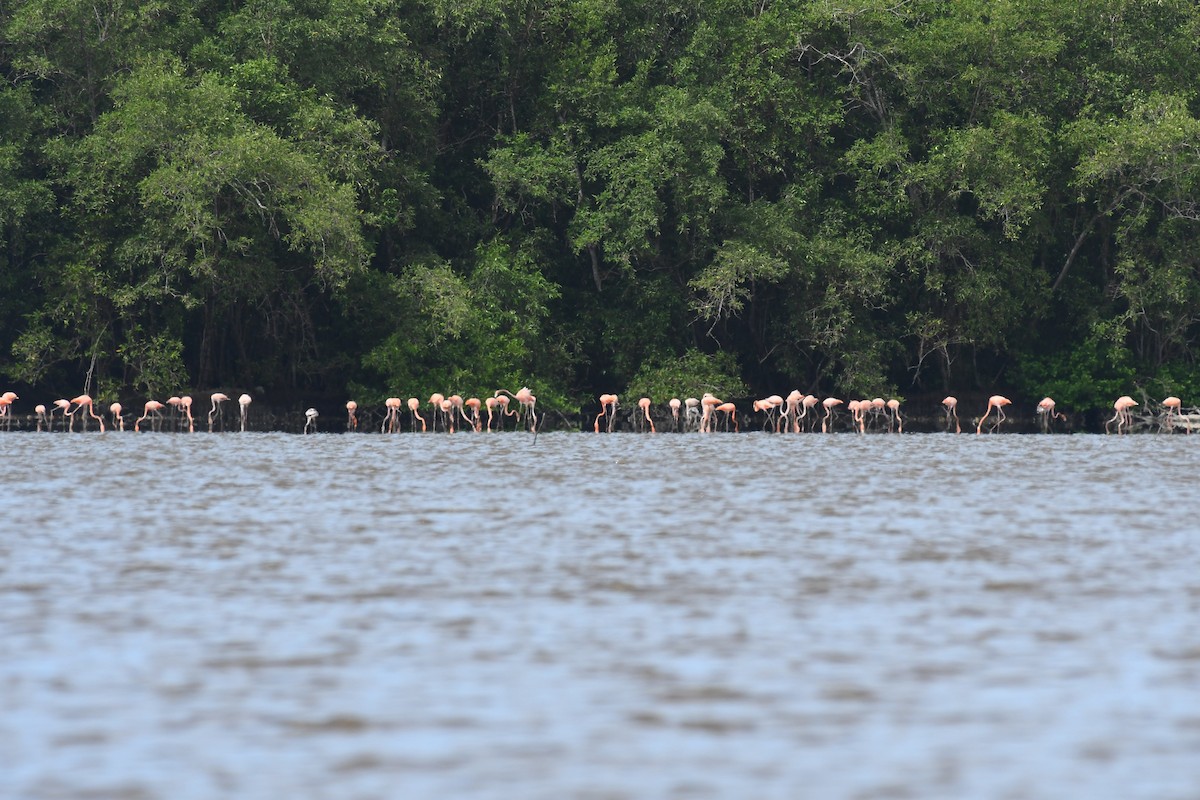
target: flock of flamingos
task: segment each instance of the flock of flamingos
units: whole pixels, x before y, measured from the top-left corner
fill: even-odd
[[[414,396],[403,403],[397,396],[386,399],[381,433],[399,433],[404,406],[408,409],[410,431],[503,430],[506,418],[515,418],[517,427],[536,433],[539,427],[535,396],[526,386],[515,392],[499,390],[485,400],[435,393],[428,399],[428,419],[422,413],[423,404]],[[776,394],[752,403],[764,430],[779,432],[828,431],[847,423],[839,418],[839,407],[846,405],[851,430],[864,434],[868,429],[902,433],[904,422],[898,399],[842,400],[831,396],[822,400],[795,390],[785,398]],[[74,431],[77,415],[83,432],[93,419],[103,433],[108,427],[124,432],[129,423],[134,431],[165,429],[192,432],[196,430],[192,396],[182,395],[163,402],[149,399],[136,419],[117,402],[110,405],[106,416],[95,411],[93,399],[85,393],[72,399],[56,399],[49,408],[41,403],[34,407],[37,431],[54,431],[57,419],[63,431]],[[736,405],[706,393],[701,398],[671,399],[669,403],[671,431],[739,431],[739,413]],[[1192,416],[1183,412],[1180,398],[1166,397],[1156,418],[1159,430],[1173,432],[1181,425],[1190,435]],[[992,395],[976,425],[976,434],[997,431],[1007,418],[1004,409],[1012,402],[1002,395]],[[1105,432],[1127,433],[1134,426],[1133,409],[1140,404],[1124,395],[1113,403],[1114,416],[1106,421]],[[618,419],[619,395],[601,394],[599,414],[592,421],[593,432],[614,432]],[[642,397],[628,417],[632,429],[656,432],[650,397]],[[232,400],[227,394],[211,393],[207,421],[208,432],[225,428],[224,405]],[[1036,406],[1041,431],[1050,432],[1056,420],[1066,420],[1048,396]],[[11,431],[14,402],[20,399],[13,391],[0,393],[0,427]],[[943,398],[944,430],[961,433],[955,396]],[[347,432],[359,431],[358,404],[352,400],[345,404]],[[246,432],[252,396],[243,393],[237,400],[240,411],[239,429]],[[319,412],[311,407],[305,413],[304,433],[316,432]]]

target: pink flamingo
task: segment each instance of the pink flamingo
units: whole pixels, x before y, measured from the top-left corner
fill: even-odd
[[[638,400],[638,405],[644,416],[645,421],[649,424],[650,432],[655,434],[656,430],[650,415],[651,400],[647,397],[643,397]]]
[[[821,401],[826,413],[822,419],[822,433],[831,432],[833,422],[836,412],[836,406],[843,404],[841,399],[831,397]]]
[[[140,424],[148,418],[152,418],[152,428],[157,431],[161,418],[161,411],[164,406],[163,403],[152,399],[147,401],[144,406],[144,411],[143,415],[135,420],[135,432],[140,432]]]
[[[240,432],[245,432],[247,428],[249,408],[252,402],[252,397],[248,394],[243,393],[238,399],[240,410]]]
[[[535,411],[536,398],[528,387],[523,387],[514,394],[503,389],[497,390],[494,396],[499,397],[502,393],[509,396],[520,404],[521,408],[521,417],[528,416],[530,432],[536,432],[537,428],[537,419]]]
[[[417,420],[421,425],[421,431],[426,433],[427,429],[426,421],[419,413],[419,408],[420,404],[418,399],[414,397],[410,397],[407,401],[407,405],[410,411],[410,417],[412,421],[412,428],[415,433]]]
[[[492,430],[493,419],[497,412],[497,408],[499,404],[498,399],[494,397],[486,397],[484,402],[488,415],[486,429],[490,433]]]
[[[600,429],[600,418],[606,418],[606,431],[611,433],[617,406],[618,398],[617,394],[606,394],[599,395],[599,401],[601,406],[601,410],[594,420],[594,433],[598,433]],[[611,415],[608,407],[611,406]]]
[[[801,402],[803,397],[799,390],[794,390],[786,397],[784,409],[781,413],[781,421],[784,431],[793,432],[798,432],[799,428],[799,411]]]
[[[671,398],[668,403],[672,413],[672,429],[677,432],[678,432],[680,424],[680,411],[682,404],[679,398]]]
[[[804,420],[807,416],[809,411],[813,411],[820,401],[814,395],[808,394],[803,397],[801,403],[801,412],[797,422],[798,429],[805,427]],[[807,426],[810,430],[815,429],[816,421],[815,410],[811,425]]]
[[[716,406],[715,411],[725,413],[725,430],[728,432],[731,420],[735,432],[739,431],[738,421],[736,413],[736,407],[734,403],[730,402],[725,402]]]
[[[96,414],[93,405],[93,400],[89,395],[83,394],[71,399],[70,403],[78,407],[68,413],[71,418],[71,423],[70,428],[73,428],[73,417],[76,412],[85,407],[87,407],[88,413],[83,419],[83,429],[86,433],[87,420],[89,417],[98,421],[101,433],[106,431],[103,417]]]
[[[700,426],[701,432],[706,433],[712,432],[713,418],[713,413],[715,408],[723,404],[722,401],[710,393],[705,392],[701,399],[702,415]]]
[[[11,430],[11,418],[12,420],[11,407],[13,401],[20,398],[13,392],[7,391],[0,395],[0,418],[4,423],[6,430]]]
[[[385,419],[381,428],[381,433],[396,433],[399,429],[398,416],[401,406],[400,398],[396,397],[389,397],[385,399]]]
[[[347,413],[347,431],[350,432],[357,431],[358,423],[356,413],[358,406],[357,402],[353,400],[348,400],[345,406]]]
[[[886,405],[894,418],[897,428],[897,433],[903,433],[903,425],[902,418],[899,412],[900,402],[896,399],[892,398],[887,401]],[[889,433],[892,429],[892,422],[889,418]]]
[[[43,428],[43,424],[48,424],[47,411],[45,404],[39,404],[35,406],[35,412],[37,416],[37,431],[40,432]]]
[[[440,405],[440,409],[446,422],[446,432],[450,433],[454,433],[456,429],[455,423],[454,408],[453,401],[449,398],[443,398]]]
[[[211,402],[211,406],[210,411],[207,416],[208,424],[208,431],[213,433],[214,422],[215,418],[219,416],[223,417],[223,403],[229,401],[230,398],[224,393],[218,392],[212,394],[210,398]]]
[[[1047,396],[1040,400],[1037,406],[1036,412],[1039,417],[1039,425],[1043,433],[1050,433],[1053,421],[1057,419],[1061,420],[1065,420],[1066,416],[1056,411],[1056,404],[1052,397]]]
[[[1126,429],[1132,425],[1132,416],[1131,409],[1139,405],[1130,396],[1121,396],[1114,403],[1115,416],[1106,422],[1106,433],[1109,433],[1109,427],[1113,422],[1117,422],[1117,433],[1120,434]]]
[[[67,421],[68,411],[71,405],[69,400],[60,398],[54,401],[53,404],[63,418],[63,425],[65,431],[67,428]],[[53,430],[53,426],[54,410],[52,409],[50,413],[50,429]]]
[[[997,412],[997,420],[991,430],[997,430],[1002,422],[1007,419],[1002,407],[1012,404],[1010,399],[999,395],[989,397],[987,409],[984,416],[980,419],[977,428],[977,434],[981,433],[982,426],[990,414],[994,407]]]
[[[124,431],[124,425],[122,413],[123,408],[120,402],[114,402],[109,406],[109,411],[113,418],[114,422],[114,428],[122,432]]]
[[[478,433],[482,431],[482,423],[480,410],[482,406],[482,401],[477,397],[469,397],[463,403],[463,405],[468,411],[462,414],[471,426],[474,432]]]
[[[956,397],[950,396],[946,396],[942,401],[946,416],[946,432],[949,432],[950,424],[953,421],[956,433],[961,433],[961,429],[956,409],[958,401]]]
[[[194,419],[191,411],[193,402],[192,397],[188,395],[184,395],[179,398],[179,405],[186,417],[188,426],[188,433],[194,433]]]
[[[1173,416],[1180,416],[1185,422],[1185,429],[1187,434],[1190,434],[1190,422],[1186,417],[1182,417],[1181,412],[1182,402],[1180,398],[1173,396],[1169,396],[1162,401],[1162,405],[1165,410],[1164,419],[1160,426],[1160,430],[1168,430],[1173,433],[1174,429]]]

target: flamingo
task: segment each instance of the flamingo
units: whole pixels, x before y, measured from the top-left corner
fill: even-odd
[[[53,404],[57,410],[61,413],[64,423],[64,430],[67,430],[67,421],[68,411],[70,407],[70,401],[63,399],[56,399]],[[53,430],[53,419],[54,411],[51,409],[50,416],[50,429]]]
[[[308,434],[310,431],[310,427],[313,432],[317,431],[316,423],[319,413],[315,408],[308,408],[305,412],[306,423],[304,429],[304,434]]]
[[[601,394],[599,398],[601,409],[594,421],[594,432],[598,433],[600,429],[600,418],[606,417],[606,431],[610,433],[612,432],[618,399],[618,395],[614,394]],[[611,405],[611,413],[609,408]]]
[[[1113,422],[1117,422],[1117,434],[1123,433],[1123,428],[1127,428],[1132,425],[1132,420],[1131,409],[1139,405],[1130,396],[1121,396],[1115,401],[1113,406],[1116,413],[1113,418],[1109,419],[1106,423],[1106,433],[1109,433],[1109,427]]]
[[[725,402],[716,406],[714,410],[725,413],[725,429],[728,433],[730,422],[732,421],[734,432],[739,432],[738,420],[736,414],[736,405],[732,402]]]
[[[847,404],[848,409],[852,415],[852,426],[858,429],[859,434],[865,433],[865,414],[867,410],[871,408],[871,401],[867,400],[850,400]]]
[[[167,406],[171,408],[171,425],[172,429],[178,429],[181,406],[181,398],[177,396],[170,396],[166,401]]]
[[[699,407],[700,405],[700,400],[694,397],[689,397],[683,402],[686,409],[686,426],[688,430],[698,430],[701,423]]]
[[[499,410],[499,416],[497,422],[497,430],[503,430],[504,416],[517,416],[516,412],[509,411],[510,398],[505,395],[493,395],[493,399],[497,402]]]
[[[145,402],[143,415],[135,420],[135,432],[140,432],[140,423],[149,418],[153,418],[152,425],[155,430],[157,430],[161,417],[161,410],[165,405],[161,402],[152,399]]]
[[[410,417],[412,421],[412,430],[416,431],[416,422],[419,421],[421,425],[421,431],[426,433],[427,429],[426,421],[419,413],[419,409],[420,403],[418,399],[414,397],[410,397],[407,401],[407,405],[410,411]]]
[[[700,423],[700,432],[707,433],[712,431],[712,418],[714,409],[718,406],[722,405],[722,401],[710,393],[705,392],[701,399],[702,415]]]
[[[493,419],[496,413],[497,407],[499,405],[497,397],[488,397],[483,400],[488,414],[488,418],[486,428],[488,432],[492,432],[492,427]]]
[[[249,407],[252,401],[251,395],[245,393],[239,396],[238,401],[240,408],[240,431],[245,432],[247,427]]]
[[[440,409],[446,422],[446,431],[449,433],[455,433],[455,428],[454,403],[450,398],[443,398],[440,405]]]
[[[1043,433],[1048,433],[1051,431],[1052,423],[1055,419],[1066,419],[1065,415],[1055,411],[1056,404],[1052,397],[1046,396],[1038,403],[1036,411],[1039,417],[1039,424]]]
[[[523,387],[515,393],[502,389],[496,391],[494,397],[500,397],[502,393],[517,401],[521,407],[520,416],[528,415],[530,428],[530,432],[536,432],[537,428],[537,419],[535,411],[536,398],[528,387]]]
[[[1165,410],[1165,418],[1160,425],[1160,430],[1167,429],[1174,433],[1173,416],[1180,415],[1182,402],[1180,398],[1173,396],[1169,396],[1162,401],[1162,405]],[[1190,424],[1185,417],[1185,430],[1190,435]]]
[[[470,397],[463,402],[463,406],[470,412],[462,414],[476,433],[481,432],[482,428],[482,422],[480,413],[482,402],[478,397]]]
[[[193,402],[192,397],[188,395],[184,395],[179,398],[179,406],[185,415],[187,420],[189,433],[194,433],[194,419],[191,410]]]
[[[999,426],[1006,418],[1003,407],[1011,404],[1011,400],[1005,397],[998,395],[994,395],[989,398],[987,409],[984,416],[979,421],[977,427],[977,434],[981,433],[982,426],[990,414],[994,407],[997,412],[997,420],[991,431],[997,430]]]
[[[645,421],[649,424],[651,434],[656,432],[653,420],[651,418],[650,414],[651,400],[647,397],[641,397],[638,402],[639,407],[643,413]]]
[[[0,418],[4,422],[6,430],[11,430],[11,421],[12,417],[11,410],[11,406],[13,401],[20,398],[13,392],[7,391],[0,395]]]
[[[78,407],[68,413],[71,418],[71,428],[73,428],[73,417],[76,412],[85,407],[88,409],[88,413],[83,419],[83,429],[86,433],[86,426],[88,418],[96,419],[99,423],[101,433],[106,431],[103,418],[95,413],[93,405],[93,400],[89,395],[83,394],[71,399],[70,403]]]
[[[208,421],[208,431],[213,433],[214,421],[216,417],[223,417],[223,403],[230,399],[225,393],[218,392],[212,394],[210,398],[211,402],[211,407],[207,417]]]
[[[356,414],[358,405],[356,401],[352,400],[346,402],[347,418],[347,431],[356,431],[358,426]]]
[[[37,430],[38,432],[42,431],[43,424],[47,422],[47,410],[45,404],[39,404],[35,406],[35,412],[37,416]]]
[[[961,429],[956,409],[958,401],[956,397],[950,396],[946,396],[942,401],[946,416],[946,431],[949,432],[951,420],[953,420],[956,433],[961,433]]]
[[[676,432],[679,430],[680,420],[680,411],[682,404],[679,398],[671,398],[668,403],[672,413],[672,427]]]
[[[799,428],[799,410],[803,397],[798,390],[793,390],[787,397],[785,401],[785,407],[781,414],[781,420],[785,431],[798,432]]]
[[[821,401],[826,413],[822,419],[822,433],[831,432],[833,420],[836,414],[836,406],[843,404],[841,399],[831,397]]]
[[[124,425],[122,413],[122,405],[118,402],[114,402],[109,406],[109,411],[113,418],[114,422],[114,428],[122,432],[124,431]]]
[[[429,402],[433,409],[433,426],[435,433],[438,428],[438,423],[441,415],[440,411],[442,402],[445,400],[444,395],[435,392],[430,395]]]
[[[893,415],[897,428],[897,433],[903,433],[903,423],[902,418],[899,412],[900,402],[896,399],[892,398],[887,401],[886,406]],[[892,429],[892,423],[889,418],[889,433]]]
[[[803,397],[801,403],[802,410],[800,416],[797,421],[798,428],[803,426],[803,420],[807,415],[809,411],[815,409],[819,401],[814,395],[808,394]],[[816,418],[815,413],[809,430],[815,430]]]
[[[381,428],[381,433],[396,433],[399,429],[398,416],[401,405],[400,397],[389,397],[385,399],[385,418]]]

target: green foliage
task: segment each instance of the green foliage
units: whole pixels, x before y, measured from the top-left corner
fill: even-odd
[[[482,394],[523,385],[564,406],[601,391],[651,395],[778,393],[785,387],[863,395],[983,390],[1007,385],[1075,407],[1110,406],[1113,392],[1196,392],[1194,345],[1200,338],[1200,106],[1200,8],[1185,0],[1138,3],[1003,0],[668,4],[598,0],[553,4],[377,0],[255,0],[231,4],[152,0],[83,4],[66,0],[16,0],[0,6],[0,363],[7,379],[118,394],[241,384],[282,392],[357,392],[364,404],[391,395]]]
[[[740,377],[740,369],[730,353],[706,354],[696,350],[688,350],[682,357],[667,359],[659,359],[644,365],[630,382],[625,394],[630,398],[649,397],[656,402],[664,402],[672,397],[682,399],[693,396],[697,397],[707,392],[724,399],[746,396],[750,391]]]

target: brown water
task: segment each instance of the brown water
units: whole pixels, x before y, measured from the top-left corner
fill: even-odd
[[[424,436],[35,434],[0,435],[7,472],[0,500],[0,796],[7,798],[1115,798],[1197,798],[1200,792],[1200,502],[1190,482],[1200,464],[1198,436],[596,436],[581,434]]]

